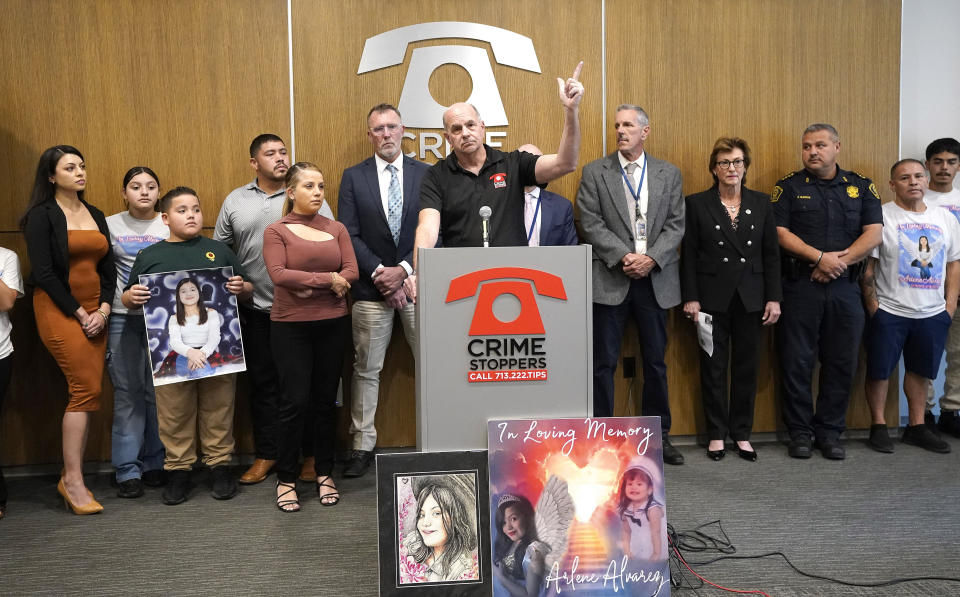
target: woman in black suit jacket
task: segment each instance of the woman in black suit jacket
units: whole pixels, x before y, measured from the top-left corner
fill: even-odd
[[[753,462],[757,457],[749,441],[753,421],[756,386],[757,345],[762,325],[772,325],[779,319],[782,294],[777,232],[768,195],[744,188],[745,175],[750,163],[750,150],[744,139],[723,137],[717,140],[710,157],[709,168],[715,183],[711,189],[686,197],[686,226],[682,244],[681,274],[683,309],[686,316],[696,323],[701,311],[712,319],[713,355],[700,350],[702,396],[709,440],[707,455],[715,461],[724,457],[724,438],[730,433],[740,457]],[[729,411],[726,398],[728,356],[732,350]]]

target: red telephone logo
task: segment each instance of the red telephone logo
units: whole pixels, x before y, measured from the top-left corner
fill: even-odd
[[[532,288],[536,288],[537,294],[566,301],[566,295],[562,280],[559,276],[533,269],[516,267],[502,267],[482,270],[463,275],[451,280],[445,302],[449,303],[476,295],[479,286],[480,291],[468,335],[497,335],[544,334],[545,330]],[[519,299],[521,307],[520,313],[514,321],[505,322],[498,319],[493,312],[493,303],[501,294],[510,294]]]

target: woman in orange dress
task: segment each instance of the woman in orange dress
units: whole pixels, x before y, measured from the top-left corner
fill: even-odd
[[[35,287],[33,302],[39,335],[65,375],[68,384],[69,398],[62,425],[64,472],[58,484],[58,490],[68,507],[76,514],[93,514],[101,511],[102,507],[85,486],[82,469],[90,411],[98,411],[106,348],[106,330],[116,283],[116,274],[105,217],[101,211],[83,200],[86,177],[83,155],[74,147],[60,145],[47,149],[41,156],[29,205],[20,223],[25,235],[32,271],[27,283]]]

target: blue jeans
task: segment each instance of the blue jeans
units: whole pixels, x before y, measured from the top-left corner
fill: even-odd
[[[140,477],[143,471],[162,469],[164,461],[164,449],[158,435],[156,403],[147,346],[146,330],[142,314],[129,315],[115,314],[110,317],[107,358],[107,367],[114,389],[114,413],[112,429],[112,463],[116,470],[117,481],[121,482]]]

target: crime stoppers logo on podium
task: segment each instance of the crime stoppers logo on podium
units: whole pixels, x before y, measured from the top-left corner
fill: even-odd
[[[568,300],[560,276],[534,269],[515,267],[500,267],[481,270],[460,276],[451,280],[445,302],[450,303],[478,296],[469,330],[466,348],[469,355],[467,378],[469,382],[534,381],[546,381],[548,373],[547,362],[546,333],[537,300]],[[510,295],[519,301],[519,314],[510,321],[500,320],[494,311],[494,304],[502,295]]]

